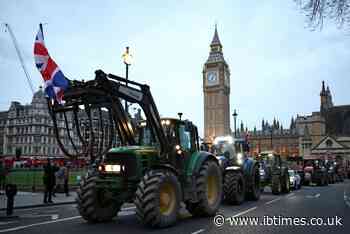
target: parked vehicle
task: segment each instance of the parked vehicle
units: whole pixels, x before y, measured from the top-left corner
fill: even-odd
[[[290,181],[290,187],[295,190],[300,189],[301,187],[301,178],[299,174],[294,170],[288,170]]]

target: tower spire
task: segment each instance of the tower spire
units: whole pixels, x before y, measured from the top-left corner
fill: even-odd
[[[323,80],[322,83],[322,87],[320,95],[322,96],[326,96],[325,82]]]
[[[213,39],[212,38],[211,46],[220,45],[221,47],[221,43],[218,35],[217,29],[217,25],[215,22],[215,29]]]

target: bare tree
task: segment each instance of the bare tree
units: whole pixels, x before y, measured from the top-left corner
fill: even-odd
[[[338,27],[343,28],[349,28],[350,24],[350,0],[294,0],[300,7],[307,17],[309,26],[313,29],[318,29],[316,28],[322,29],[325,20],[334,21]]]

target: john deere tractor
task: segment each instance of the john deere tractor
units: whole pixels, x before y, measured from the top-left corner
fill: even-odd
[[[248,143],[243,139],[239,139],[228,136],[221,136],[215,138],[213,146],[214,153],[218,159],[223,172],[224,196],[225,201],[230,204],[237,205],[243,203],[245,199],[252,200],[259,200],[260,196],[260,183],[259,166],[258,162],[248,157],[249,147]]]
[[[78,209],[82,217],[89,222],[101,222],[110,220],[115,217],[123,204],[127,202],[133,202],[136,207],[136,215],[140,222],[147,226],[154,227],[163,227],[172,225],[176,223],[181,202],[185,203],[190,213],[195,216],[212,216],[217,212],[222,198],[222,175],[217,158],[209,152],[199,151],[199,146],[197,128],[192,122],[179,119],[161,119],[148,86],[97,70],[95,79],[86,82],[76,81],[70,81],[70,86],[65,92],[64,97],[65,103],[61,105],[50,100],[48,102],[49,108],[54,124],[58,143],[67,156],[73,157],[88,155],[91,160],[91,167],[88,173],[81,183],[78,192]],[[146,120],[137,122],[133,122],[129,119],[129,115],[125,109],[134,102],[142,108]],[[59,129],[66,122],[66,134],[71,140],[63,143]],[[74,125],[70,126],[66,121],[71,116]],[[98,117],[107,116],[110,124],[106,125],[105,120]],[[127,101],[126,108],[122,105],[121,100]],[[119,146],[113,146],[117,136]],[[61,114],[62,124],[57,124]],[[72,144],[71,148],[67,149],[68,142]],[[75,143],[74,139],[79,140],[79,144]],[[78,122],[84,119],[84,123]],[[87,133],[85,137],[82,132]]]
[[[260,172],[261,184],[262,190],[266,186],[270,186],[273,194],[278,195],[282,193],[290,193],[290,180],[288,170],[288,168],[281,158],[280,155],[272,151],[266,151],[260,153],[257,158],[260,163]]]

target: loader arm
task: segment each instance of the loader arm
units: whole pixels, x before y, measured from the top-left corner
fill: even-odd
[[[138,103],[143,110],[151,130],[158,141],[160,146],[160,155],[163,156],[169,152],[169,144],[161,122],[159,114],[150,90],[149,86],[132,81],[126,79],[112,74],[106,74],[101,70],[95,71],[95,79],[86,82],[76,81],[70,81],[70,86],[65,92],[64,97],[65,103],[61,105],[55,102],[48,101],[49,112],[54,122],[54,128],[59,147],[68,157],[84,156],[88,155],[92,160],[103,155],[111,148],[112,142],[117,133],[120,138],[122,145],[136,145],[135,132],[131,121],[122,104],[120,98],[130,103]],[[98,152],[94,152],[95,136],[94,136],[92,116],[91,110],[97,108],[99,112],[100,119],[99,126],[103,128],[101,109],[104,108],[108,110],[109,116],[109,120],[115,128],[111,129],[111,132],[107,147],[102,150],[100,146]],[[57,122],[57,114],[64,113],[67,134],[74,149],[76,154],[70,153],[60,139],[59,128]],[[89,140],[84,139],[81,133],[78,112],[82,106],[88,119],[87,126],[89,130]],[[71,112],[76,132],[77,137],[80,141],[83,149],[79,152],[72,139],[66,115],[67,112]],[[103,145],[103,138],[104,134],[102,132],[102,139],[99,139],[99,146]]]

